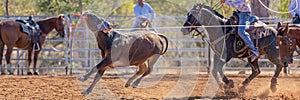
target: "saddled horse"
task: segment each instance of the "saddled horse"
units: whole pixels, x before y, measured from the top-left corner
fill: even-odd
[[[239,90],[244,90],[251,80],[253,80],[256,76],[260,74],[260,70],[258,64],[258,60],[251,62],[249,56],[248,49],[243,49],[246,45],[242,42],[235,42],[237,38],[236,36],[237,32],[236,30],[231,34],[232,32],[227,30],[229,29],[231,30],[235,28],[234,25],[230,27],[230,23],[234,23],[234,20],[226,18],[216,11],[210,7],[199,3],[194,5],[192,9],[188,13],[187,18],[183,26],[186,26],[180,30],[186,35],[190,33],[195,30],[200,34],[202,33],[196,28],[203,25],[208,34],[209,40],[207,40],[215,54],[214,57],[214,63],[212,73],[216,80],[219,85],[220,83],[218,77],[218,72],[222,78],[223,82],[229,87],[234,87],[234,82],[225,76],[223,70],[224,64],[228,62],[232,58],[240,58],[238,59],[248,58],[248,61],[251,66],[252,71],[251,75],[244,80]],[[257,42],[253,44],[258,44],[259,50],[259,55],[265,55],[270,61],[276,65],[276,70],[274,75],[271,81],[271,88],[274,93],[276,91],[277,79],[282,69],[283,65],[280,61],[279,56],[279,51],[276,47],[276,38],[275,34],[277,34],[276,30],[268,26],[268,29],[271,34],[267,36],[261,37]],[[215,27],[205,27],[206,26],[217,26]],[[223,25],[229,25],[227,26],[221,26]]]
[[[300,54],[300,51],[296,49],[300,47],[300,26],[296,25],[290,25],[282,26],[281,23],[278,23],[277,28],[278,33],[277,36],[277,43],[279,47],[280,54],[280,58],[284,65],[285,66],[289,66],[287,65],[293,63],[293,55],[295,51],[299,54]]]
[[[39,53],[45,40],[47,35],[54,29],[58,32],[57,34],[61,36],[59,37],[64,37],[65,33],[64,31],[65,23],[65,19],[64,15],[61,15],[57,16],[46,18],[36,22],[39,28],[35,31],[37,35],[36,44],[33,41],[35,37],[31,34],[27,34],[23,32],[22,31],[22,27],[20,23],[18,21],[12,20],[1,22],[0,27],[0,34],[1,38],[0,43],[0,60],[1,74],[6,74],[4,69],[6,69],[2,65],[3,52],[5,44],[7,46],[7,50],[5,55],[7,64],[7,67],[9,74],[13,74],[13,71],[12,66],[10,60],[13,48],[14,47],[16,47],[24,50],[28,50],[28,54],[27,75],[32,75],[29,68],[30,65],[32,60],[32,52],[34,52],[34,59],[33,57],[34,62],[33,69],[34,73],[32,74],[37,75],[39,74],[36,71],[36,65]],[[34,50],[34,45],[39,45],[39,50]]]
[[[105,20],[100,18],[93,14],[88,12],[84,12],[82,16],[88,27],[92,31],[93,31],[103,58],[101,62],[92,68],[89,72],[82,76],[78,78],[81,81],[85,81],[89,78],[91,74],[97,73],[92,84],[89,86],[90,87],[81,93],[85,94],[89,94],[91,92],[95,85],[100,79],[108,67],[113,68],[117,67],[121,67],[133,65],[138,67],[139,71],[134,75],[126,81],[125,87],[133,86],[131,87],[137,87],[141,80],[146,76],[150,74],[153,69],[153,67],[156,62],[161,55],[165,54],[168,48],[168,39],[162,34],[156,33],[149,31],[141,31],[133,32],[129,34],[124,34],[117,31],[112,30],[112,31],[108,33],[103,33],[105,32],[99,30],[98,24],[102,25]]]

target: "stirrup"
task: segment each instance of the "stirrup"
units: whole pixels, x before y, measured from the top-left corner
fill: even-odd
[[[38,43],[34,43],[33,46],[33,51],[40,51],[40,47]],[[36,47],[38,48],[35,48]]]

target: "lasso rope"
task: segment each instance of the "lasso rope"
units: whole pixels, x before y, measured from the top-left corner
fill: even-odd
[[[271,9],[264,4],[263,4],[261,0],[258,0],[263,7],[272,12],[276,13],[285,14],[286,13],[290,13],[294,11],[298,8],[298,0],[296,0],[296,6],[293,10],[286,12],[274,11],[276,10]]]

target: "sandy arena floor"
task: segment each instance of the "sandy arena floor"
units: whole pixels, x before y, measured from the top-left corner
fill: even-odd
[[[141,82],[141,88],[131,88],[133,87],[126,88],[124,87],[126,78],[106,74],[98,83],[92,93],[86,96],[81,95],[81,91],[89,86],[93,79],[91,78],[85,82],[81,82],[77,81],[75,76],[0,76],[0,99],[69,99],[73,100],[90,99],[164,99],[168,98],[187,99],[195,99],[208,98],[202,95],[204,90],[207,85],[208,75],[202,74],[194,76],[192,75],[179,75],[169,74],[163,75],[162,79],[153,84],[153,82],[158,78],[154,75],[148,77]],[[270,91],[269,87],[272,74],[266,74],[260,75],[249,84],[244,93],[238,92],[238,88],[241,83],[247,75],[230,74],[229,77],[231,79],[235,82],[235,88],[228,90],[224,93],[222,88],[218,90],[216,98],[220,98],[227,99],[225,98],[236,99],[300,99],[300,74],[295,75],[283,76],[282,74],[278,81],[278,90],[274,93]],[[187,95],[180,95],[183,93],[191,93]],[[192,89],[188,85],[194,85]],[[181,86],[175,86],[181,83]],[[192,76],[194,78],[189,78]],[[171,93],[175,93],[176,97],[175,95]]]

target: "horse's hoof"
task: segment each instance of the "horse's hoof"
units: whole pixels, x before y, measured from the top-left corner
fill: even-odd
[[[14,73],[9,72],[9,75],[14,75]]]
[[[125,84],[125,86],[127,89],[130,85],[131,84]]]
[[[278,84],[271,84],[271,86],[270,87],[272,92],[275,93],[277,91],[277,87],[275,86]]]
[[[228,80],[228,83],[226,85],[231,88],[234,88],[234,84],[233,80],[229,79],[231,80]]]
[[[246,86],[244,85],[240,87],[238,91],[240,93],[244,93],[245,89],[246,91]]]
[[[137,88],[139,86],[135,84],[132,84],[132,85],[133,88]]]
[[[84,95],[89,95],[87,94],[91,93],[86,90],[81,93]]]
[[[4,72],[2,72],[1,75],[6,75],[6,73]]]
[[[27,72],[27,75],[34,75],[30,72]]]
[[[40,75],[36,72],[34,72],[34,75]]]
[[[86,81],[87,79],[82,76],[83,77],[79,77],[78,80],[82,82]]]

